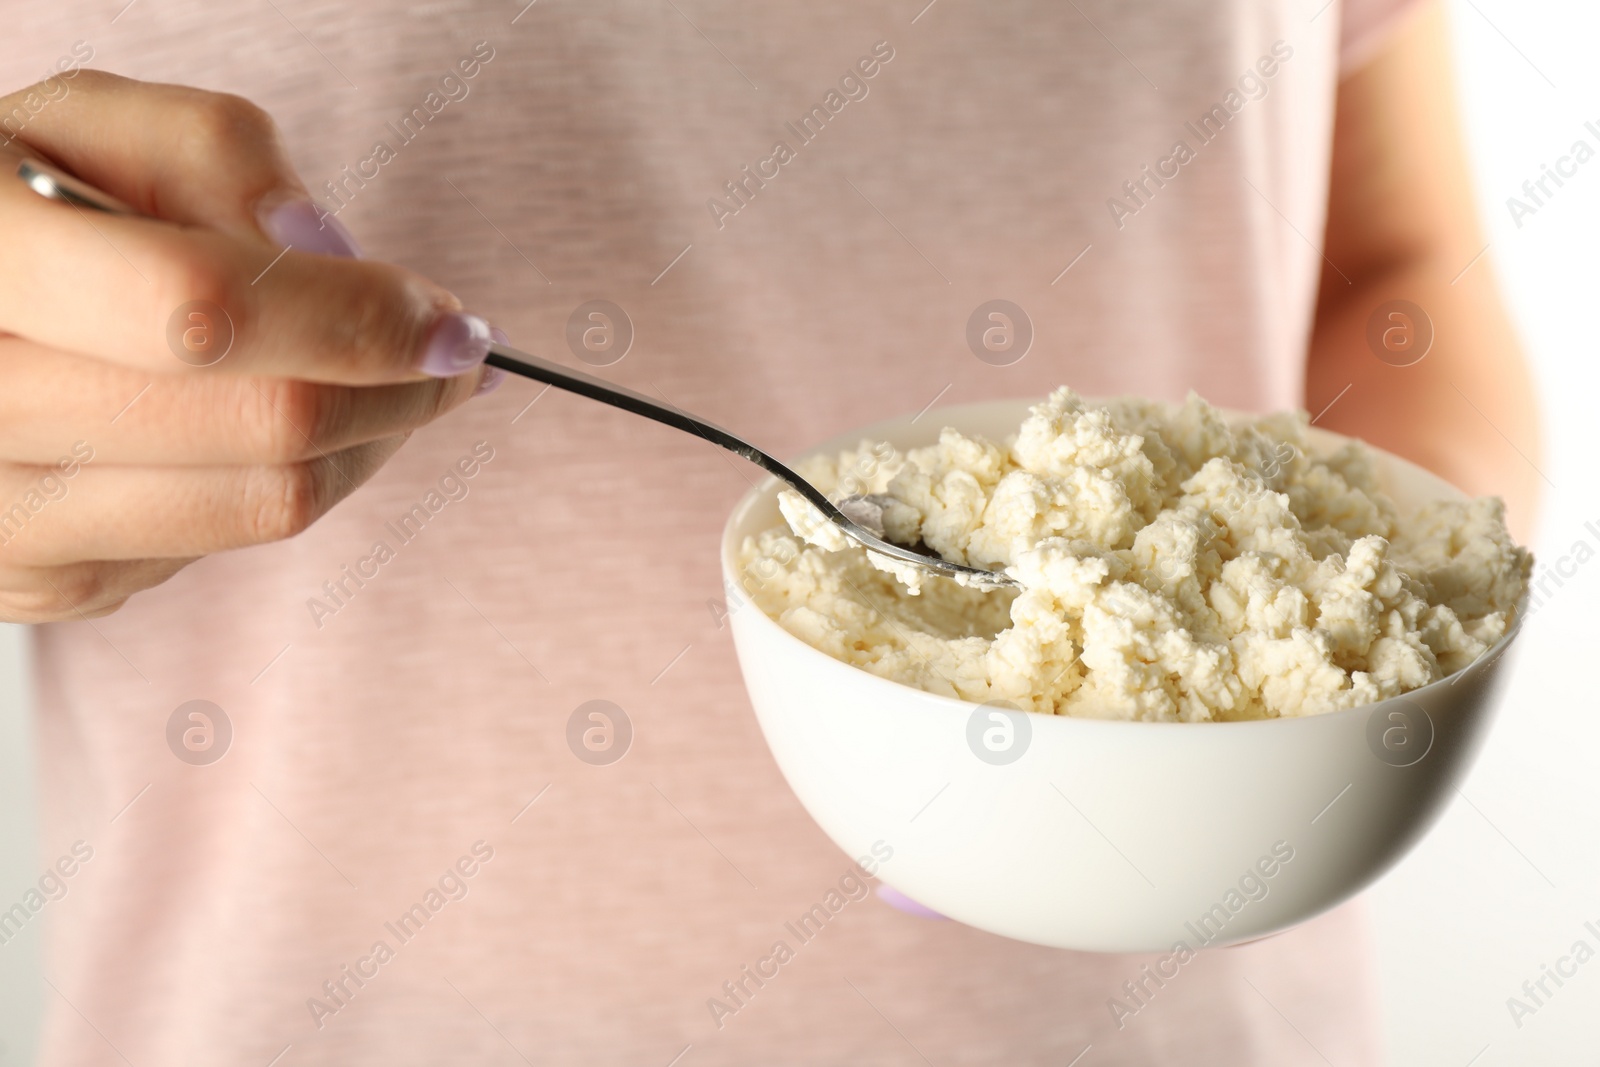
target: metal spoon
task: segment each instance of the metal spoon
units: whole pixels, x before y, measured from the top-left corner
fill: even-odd
[[[815,487],[773,456],[727,431],[692,414],[598,378],[497,343],[492,345],[486,361],[488,365],[599,401],[691,433],[757,464],[793,488],[845,535],[869,550],[931,573],[986,587],[1009,586],[1016,583],[1004,574],[953,563],[932,554],[884,540],[880,505],[869,497],[852,496],[835,504]],[[0,163],[41,196],[75,206],[120,215],[133,214],[132,209],[112,196],[42,160],[0,148]]]
[[[756,464],[790,486],[816,508],[833,525],[864,548],[934,574],[985,587],[1013,586],[1017,583],[1006,574],[954,563],[916,548],[904,546],[885,540],[881,523],[881,505],[869,496],[854,495],[835,503],[777,458],[726,430],[681,409],[598,378],[496,343],[491,346],[486,364],[602,402],[699,436]]]

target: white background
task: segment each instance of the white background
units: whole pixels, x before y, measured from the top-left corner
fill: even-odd
[[[1479,765],[1436,831],[1367,897],[1376,917],[1390,1062],[1398,1067],[1536,1067],[1594,1062],[1600,1023],[1600,957],[1586,964],[1536,1013],[1515,1026],[1505,1002],[1582,937],[1600,950],[1584,921],[1600,922],[1600,702],[1592,682],[1600,637],[1600,559],[1589,561],[1527,625],[1498,726]],[[1575,1],[1452,0],[1463,99],[1482,209],[1492,246],[1472,270],[1495,270],[1502,281],[1538,374],[1549,430],[1543,471],[1552,484],[1538,549],[1552,563],[1581,537],[1600,549],[1600,429],[1596,294],[1600,292],[1600,157],[1590,162],[1519,229],[1511,219],[1505,200],[1581,138],[1600,150],[1600,136],[1583,128],[1587,120],[1600,127],[1600,7]],[[16,900],[40,872],[35,845],[31,746],[20,628],[0,626],[0,900]],[[30,1063],[42,994],[37,959],[38,923],[0,949],[0,1067]]]

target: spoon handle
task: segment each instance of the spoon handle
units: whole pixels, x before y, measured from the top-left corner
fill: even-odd
[[[485,361],[487,365],[562,389],[618,408],[700,437],[717,446],[732,452],[761,467],[804,496],[830,518],[839,517],[836,505],[814,486],[776,458],[725,429],[671,405],[584,372],[569,368],[502,344],[493,343]]]
[[[758,465],[803,492],[808,488],[817,491],[789,468],[768,454],[725,429],[682,410],[663,400],[658,400],[578,370],[572,369],[495,342],[485,361],[488,365],[604,403],[701,437]]]
[[[604,403],[700,437],[757,465],[786,483],[834,521],[842,521],[853,531],[856,525],[839,513],[836,505],[808,481],[771,455],[723,428],[671,405],[581,371],[569,368],[495,342],[485,361],[488,365]]]
[[[791,487],[856,542],[872,550],[921,568],[949,575],[962,574],[988,585],[1013,585],[1013,580],[999,572],[988,572],[957,564],[886,541],[844,515],[826,495],[779,460],[728,431],[667,403],[574,369],[568,368],[496,342],[485,359],[487,365],[572,392],[695,435],[753,462]]]
[[[93,186],[36,157],[26,155],[10,148],[0,148],[0,165],[7,169],[41,196],[80,208],[86,208],[111,214],[130,215],[136,214],[128,205]]]

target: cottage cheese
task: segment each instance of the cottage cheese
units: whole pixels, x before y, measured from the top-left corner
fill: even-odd
[[[882,441],[806,462],[800,472],[832,498],[874,493],[890,541],[924,544],[948,560],[1007,572],[1021,589],[976,590],[902,566],[850,543],[795,492],[783,492],[779,504],[788,523],[745,541],[741,583],[760,608],[800,639],[847,663],[928,691],[973,701],[1003,700],[1032,711],[1114,719],[1197,722],[1316,714],[1381,700],[1427,684],[1465,666],[1500,639],[1529,576],[1532,556],[1510,539],[1498,498],[1431,503],[1403,516],[1379,488],[1369,452],[1357,442],[1316,457],[1307,442],[1305,414],[1283,414],[1231,424],[1196,395],[1179,407],[1132,399],[1090,404],[1065,387],[1034,407],[1016,435],[1002,445],[946,428],[936,444],[901,455]]]

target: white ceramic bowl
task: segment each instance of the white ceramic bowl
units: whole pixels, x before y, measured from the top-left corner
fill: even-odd
[[[1433,824],[1472,763],[1491,721],[1504,652],[1516,630],[1465,671],[1391,701],[1307,718],[1204,724],[1127,723],[1010,711],[1015,761],[1000,766],[979,758],[968,736],[996,724],[994,708],[930,694],[839,662],[792,636],[741,595],[738,552],[744,538],[781,522],[771,478],[743,498],[726,527],[722,549],[737,654],[760,727],[784,776],[812,817],[850,856],[889,855],[876,872],[884,882],[946,916],[988,931],[1043,945],[1093,951],[1159,951],[1247,941],[1301,922],[1351,897],[1399,860]],[[940,409],[917,421],[905,417],[855,431],[814,450],[832,453],[870,437],[905,448],[931,443],[946,424],[998,440],[1016,431],[1030,402],[1006,401]],[[1398,458],[1380,455],[1385,486],[1401,506],[1462,495],[1442,480]],[[1337,444],[1338,436],[1315,430],[1314,447]]]

